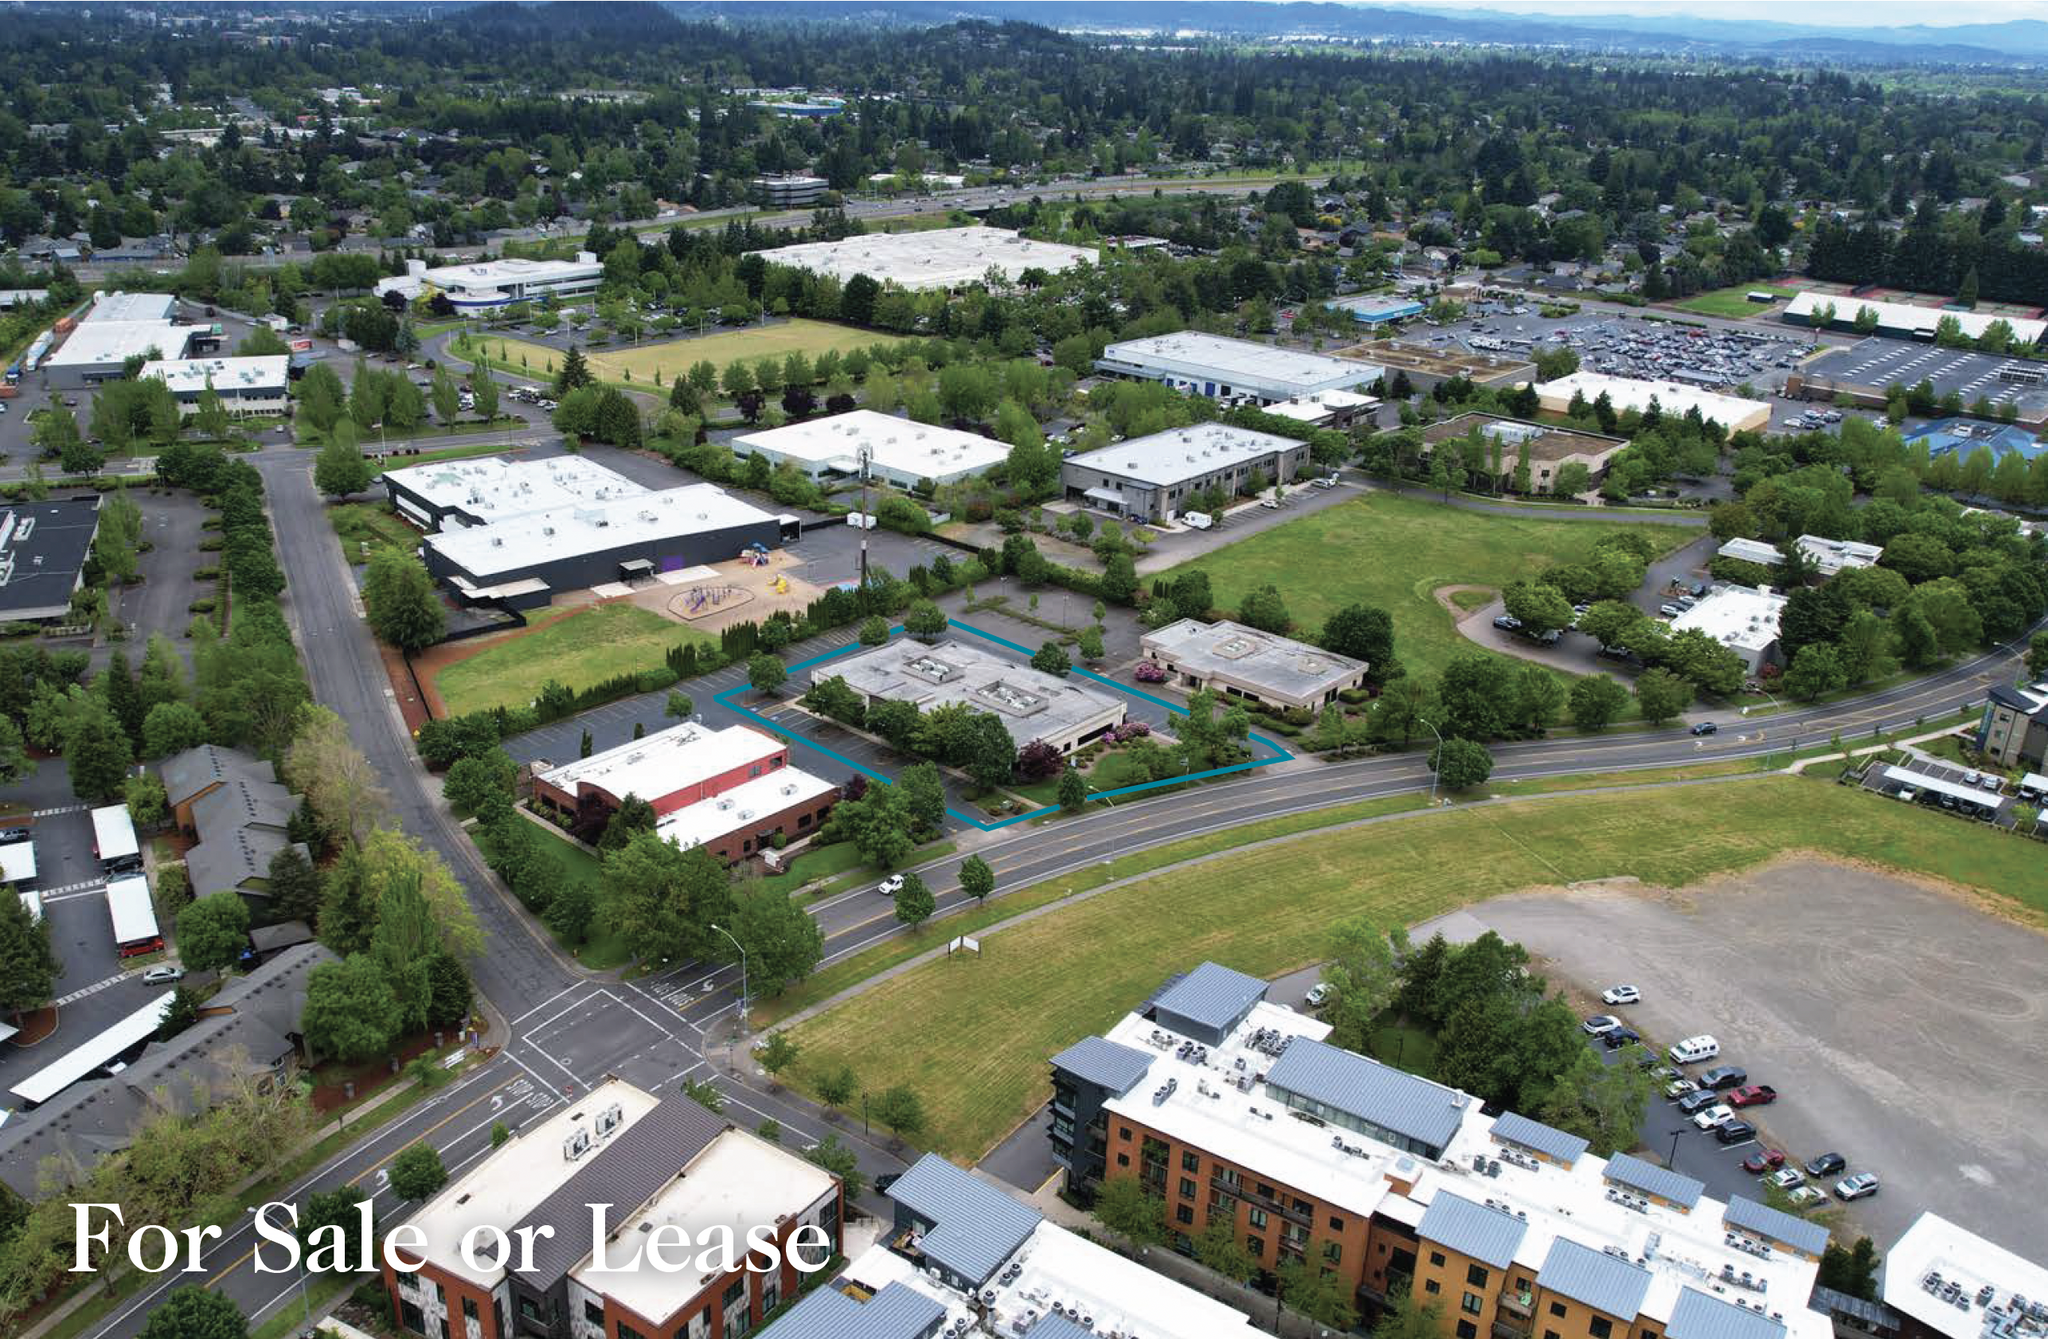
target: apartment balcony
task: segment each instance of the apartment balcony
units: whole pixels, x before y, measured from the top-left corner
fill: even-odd
[[[1240,1199],[1245,1203],[1279,1216],[1285,1220],[1307,1228],[1313,1228],[1312,1213],[1299,1210],[1275,1197],[1262,1195],[1241,1181],[1232,1182],[1213,1172],[1210,1181],[1212,1188]]]

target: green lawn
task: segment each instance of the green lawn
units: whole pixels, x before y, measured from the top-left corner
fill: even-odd
[[[419,544],[420,534],[385,506],[373,503],[346,503],[329,507],[329,518],[340,540],[345,557],[353,564],[367,563],[368,555],[380,546],[397,547],[409,552]],[[367,543],[371,547],[366,551],[363,545]]]
[[[598,378],[655,391],[654,376],[659,369],[665,385],[699,361],[708,361],[721,370],[732,361],[754,362],[765,357],[781,358],[794,351],[812,359],[829,350],[843,354],[857,348],[874,348],[903,341],[854,327],[804,319],[793,320],[686,339],[586,350],[588,363]],[[517,340],[485,337],[478,341],[479,349],[500,365],[535,376],[545,376],[551,365],[558,369],[564,354],[558,350]]]
[[[1269,583],[1278,586],[1297,629],[1313,636],[1333,610],[1356,601],[1387,608],[1395,620],[1397,655],[1411,674],[1435,675],[1456,655],[1477,648],[1462,637],[1432,592],[1446,585],[1502,586],[1552,565],[1583,561],[1601,539],[1624,528],[1590,522],[1509,517],[1451,508],[1429,500],[1376,492],[1279,525],[1160,575],[1170,579],[1191,566],[1208,572],[1219,609],[1235,610],[1246,592]],[[1625,528],[1647,534],[1668,550],[1698,536],[1698,530],[1644,524]]]
[[[1778,295],[1782,299],[1789,299],[1797,295],[1800,289],[1760,283],[1736,285],[1696,295],[1672,304],[1681,309],[1706,315],[1731,319],[1741,319],[1772,311],[1772,305],[1747,300],[1747,294],[1752,291],[1768,292]]]
[[[888,980],[791,1031],[804,1053],[792,1080],[804,1088],[819,1074],[847,1063],[870,1092],[905,1083],[921,1095],[929,1120],[928,1147],[959,1157],[978,1158],[1047,1095],[1046,1058],[1080,1037],[1106,1029],[1169,975],[1208,958],[1268,978],[1320,960],[1332,921],[1369,914],[1383,925],[1410,925],[1463,904],[1534,886],[1633,874],[1652,886],[1679,887],[1802,849],[1938,877],[1990,893],[2021,919],[2048,924],[2048,884],[2039,879],[2040,848],[1918,807],[1890,804],[1854,789],[1791,777],[1451,809],[1341,830],[1276,847],[1238,852],[1144,880],[983,939],[980,955],[934,961]],[[921,935],[921,949],[974,927],[963,918]]]
[[[715,647],[716,638],[684,627],[628,602],[620,601],[575,610],[527,630],[502,637],[478,653],[447,666],[438,673],[436,685],[449,715],[530,703],[550,678],[578,690],[622,674],[661,668],[667,648],[689,642]]]
[[[762,887],[787,896],[811,881],[846,873],[863,866],[862,856],[852,842],[839,842],[828,845],[808,847],[793,859],[783,873],[762,879]]]
[[[1433,1068],[1437,1045],[1435,1038],[1427,1031],[1406,1023],[1392,1022],[1375,1028],[1368,1040],[1368,1048],[1372,1056],[1387,1064],[1427,1077]]]
[[[548,837],[547,846],[568,882],[590,884],[594,893],[602,875],[601,859],[549,825],[542,823],[535,826]],[[591,923],[590,938],[580,947],[571,947],[557,938],[557,943],[583,966],[593,970],[606,970],[622,966],[632,960],[632,955],[615,931],[598,918]],[[490,842],[482,828],[473,829],[474,840],[488,858]],[[543,930],[547,930],[545,923],[536,917],[533,922]]]

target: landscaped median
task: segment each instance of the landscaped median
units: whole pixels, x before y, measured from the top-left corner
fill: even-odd
[[[957,1157],[979,1157],[1046,1096],[1046,1058],[1078,1038],[1107,1028],[1171,974],[1208,958],[1269,978],[1319,960],[1332,922],[1361,915],[1408,926],[1455,907],[1524,888],[1630,875],[1654,886],[1680,887],[1798,850],[1870,862],[1978,889],[2015,918],[2048,924],[2048,886],[2039,878],[2040,849],[2024,839],[1998,837],[1938,813],[1881,803],[1848,787],[1775,776],[1479,804],[1328,831],[1162,873],[983,937],[980,954],[941,958],[904,972],[789,1030],[803,1056],[786,1079],[805,1089],[814,1077],[850,1065],[867,1091],[907,1084],[926,1104],[929,1146]],[[887,964],[857,958],[806,982],[802,992],[823,999]],[[1024,896],[1053,902],[1067,881],[1054,880]],[[948,936],[973,928],[971,919],[953,918],[938,928]],[[1017,914],[1006,898],[981,913]],[[937,939],[913,946],[903,957],[937,946]]]

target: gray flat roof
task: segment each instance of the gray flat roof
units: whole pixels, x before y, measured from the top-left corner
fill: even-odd
[[[1134,339],[1108,345],[1096,365],[1114,371],[1133,369],[1189,380],[1229,385],[1234,389],[1288,390],[1292,394],[1370,384],[1382,376],[1381,368],[1369,364],[1258,342],[1186,330],[1168,334]]]
[[[1589,1145],[1586,1140],[1509,1111],[1495,1120],[1491,1132],[1495,1138],[1546,1155],[1568,1167],[1585,1153]]]
[[[1626,1153],[1617,1153],[1609,1159],[1604,1173],[1605,1179],[1689,1208],[1697,1202],[1705,1189],[1702,1182]]]
[[[924,710],[955,702],[1000,719],[1018,746],[1039,738],[1058,739],[1109,713],[1122,720],[1123,699],[1074,681],[1037,670],[1021,660],[1008,659],[965,641],[947,640],[927,647],[905,637],[886,645],[816,665],[809,671],[812,684],[842,677],[853,690],[884,700],[912,702]]]
[[[1226,1030],[1235,1025],[1266,992],[1267,982],[1213,962],[1204,962],[1163,989],[1151,1002],[1154,1007],[1218,1030]]]
[[[1037,1211],[935,1153],[927,1153],[886,1192],[890,1198],[935,1226],[921,1238],[920,1248],[925,1256],[978,1286],[1020,1247],[1043,1219]]]
[[[1141,645],[1171,658],[1176,664],[1203,674],[1232,678],[1294,698],[1315,697],[1367,670],[1367,664],[1278,634],[1265,632],[1225,619],[1210,624],[1196,619],[1182,619],[1141,637]]]
[[[1825,1250],[1831,1235],[1826,1227],[1786,1213],[1762,1203],[1739,1196],[1731,1196],[1724,1213],[1724,1223],[1752,1232],[1816,1257]]]
[[[1559,1236],[1550,1246],[1536,1282],[1547,1291],[1556,1292],[1625,1322],[1633,1321],[1639,1313],[1653,1277],[1649,1271],[1627,1260]]]
[[[1457,1091],[1317,1040],[1299,1037],[1292,1042],[1267,1074],[1267,1084],[1314,1100],[1373,1124],[1439,1149],[1448,1145],[1472,1099]]]
[[[1052,1058],[1051,1065],[1121,1096],[1141,1081],[1149,1069],[1152,1057],[1149,1053],[1095,1036],[1081,1039]]]
[[[1063,464],[1074,469],[1089,470],[1157,487],[1170,486],[1228,469],[1251,464],[1302,445],[1299,440],[1211,421],[1144,436],[1070,457]]]
[[[1527,1231],[1526,1220],[1447,1192],[1441,1192],[1431,1201],[1416,1229],[1421,1238],[1447,1247],[1497,1268],[1503,1268],[1511,1262]]]
[[[1666,1328],[1669,1339],[1783,1339],[1786,1332],[1783,1324],[1755,1311],[1737,1306],[1689,1287],[1681,1288],[1679,1297]]]

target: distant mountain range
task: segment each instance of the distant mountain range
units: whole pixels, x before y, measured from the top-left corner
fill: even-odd
[[[744,20],[776,17],[852,23],[927,26],[965,19],[1026,22],[1067,30],[1170,34],[1183,32],[1255,37],[1324,36],[1354,40],[1439,41],[1616,50],[1645,54],[1723,54],[1831,62],[2026,65],[2048,62],[2048,21],[2030,19],[1948,26],[1833,26],[1733,20],[1682,14],[1577,16],[1323,3],[1299,0],[1282,3],[1228,0],[1192,4],[1147,0],[875,0],[871,3],[828,3],[820,0],[673,0],[669,7],[683,16]]]

